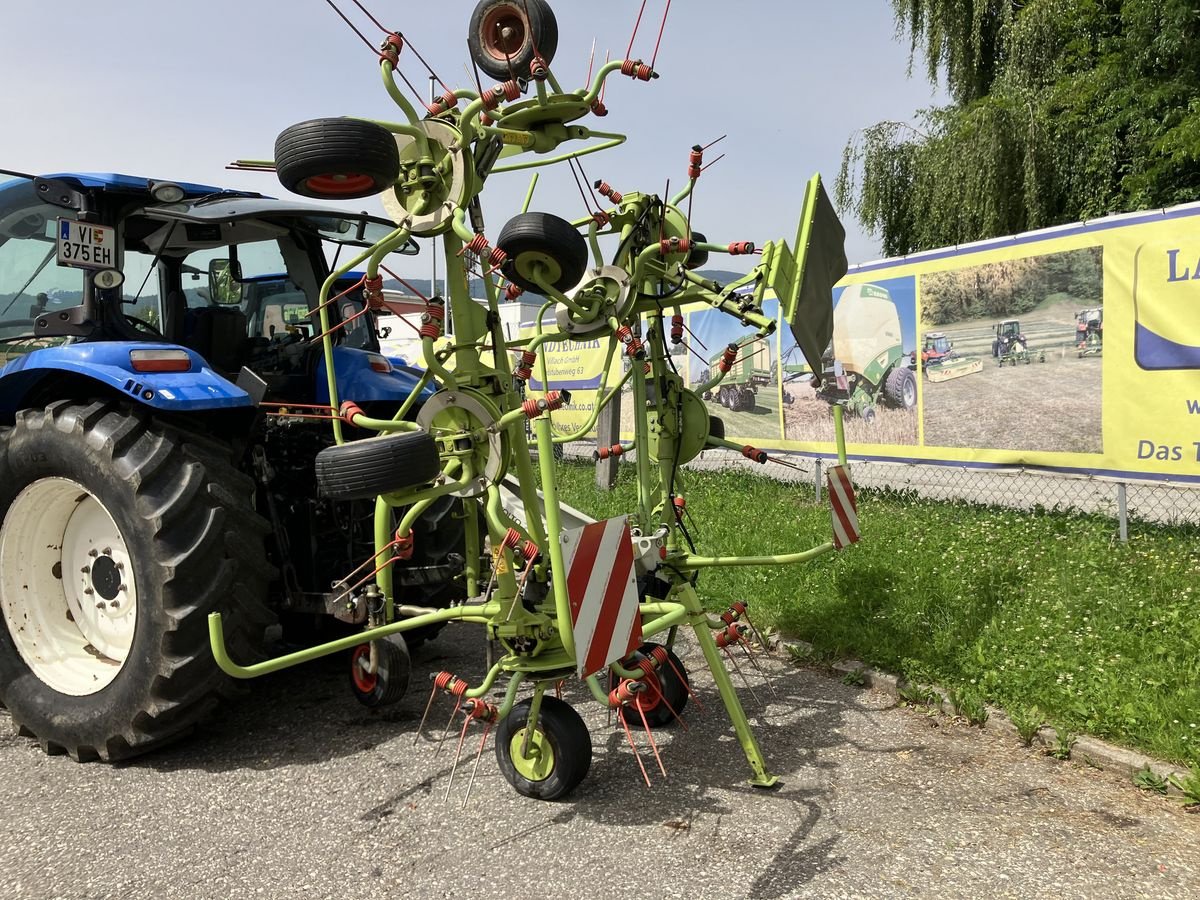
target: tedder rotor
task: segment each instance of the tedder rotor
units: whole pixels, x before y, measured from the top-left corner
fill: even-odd
[[[832,286],[846,271],[842,229],[817,175],[808,182],[794,242],[711,241],[694,232],[684,207],[702,170],[703,149],[692,148],[685,187],[671,197],[595,184],[606,205],[575,221],[526,207],[489,240],[479,199],[485,182],[498,174],[552,164],[577,165],[579,158],[626,140],[581,123],[602,114],[605,81],[618,74],[644,83],[658,77],[652,63],[625,58],[605,63],[583,89],[564,90],[549,67],[559,39],[556,20],[544,0],[481,0],[471,19],[467,41],[477,68],[504,82],[488,89],[450,89],[420,110],[396,84],[398,64],[410,45],[399,33],[386,33],[379,55],[384,86],[400,110],[400,122],[337,118],[305,121],[279,134],[273,160],[242,163],[275,170],[286,188],[307,196],[335,200],[380,195],[396,230],[333,272],[321,293],[322,317],[331,287],[350,269],[361,266],[368,303],[383,309],[381,259],[413,238],[441,241],[449,297],[427,297],[420,332],[425,374],[414,391],[435,388],[413,423],[401,408],[391,419],[374,418],[329,387],[336,443],[318,456],[316,474],[323,491],[375,500],[375,552],[340,583],[347,614],[366,626],[360,633],[265,662],[242,665],[227,654],[220,613],[209,617],[213,653],[224,671],[240,679],[261,675],[331,653],[350,652],[355,693],[369,705],[396,701],[407,679],[406,633],[447,621],[477,623],[502,650],[479,684],[444,671],[434,678],[434,693],[448,693],[466,720],[494,726],[499,769],[520,794],[550,800],[567,794],[586,776],[592,754],[583,718],[553,690],[566,679],[581,679],[595,702],[647,727],[674,721],[694,688],[673,648],[679,628],[691,629],[759,787],[775,784],[725,666],[722,649],[750,639],[745,603],[735,603],[721,616],[706,612],[695,589],[698,575],[715,567],[798,564],[858,539],[839,406],[834,409],[840,466],[833,468],[833,540],[812,547],[753,557],[706,556],[694,547],[682,513],[689,498],[684,465],[707,447],[731,448],[760,463],[769,459],[764,451],[726,441],[700,396],[677,370],[670,349],[683,341],[685,307],[720,310],[762,338],[776,331],[777,319],[763,313],[764,298],[774,295],[813,373],[821,373],[821,354],[832,336]],[[596,523],[559,501],[554,445],[586,437],[609,398],[628,386],[633,398],[632,439],[597,451],[596,457],[632,454],[639,495],[629,514]],[[413,525],[426,508],[449,495],[466,504],[465,601],[444,610],[422,605],[416,592],[399,593],[390,568],[409,548]],[[574,432],[556,435],[551,420],[571,396],[547,384],[546,351],[554,343],[587,340],[604,345],[608,362],[590,419]],[[532,336],[512,341],[502,330],[497,309],[524,291],[546,298]],[[724,286],[694,271],[697,254],[762,254],[748,274]],[[700,391],[717,391],[738,354],[734,343]],[[468,296],[472,266],[482,278],[485,303]],[[546,392],[526,397],[521,390],[536,370]],[[448,312],[455,325],[449,344],[443,338]],[[351,430],[375,436],[350,441]],[[506,679],[502,695],[487,698]]]

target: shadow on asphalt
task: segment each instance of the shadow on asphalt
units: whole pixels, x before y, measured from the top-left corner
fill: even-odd
[[[669,777],[663,779],[642,729],[631,731],[652,786],[647,789],[625,733],[579,684],[566,686],[563,696],[585,717],[593,736],[593,759],[587,778],[566,800],[542,807],[529,826],[517,829],[487,850],[526,845],[548,829],[580,823],[617,827],[621,836],[648,829],[688,831],[697,820],[713,823],[729,859],[751,841],[762,820],[784,824],[791,833],[778,832],[771,843],[780,849],[747,889],[753,898],[779,898],[844,862],[837,833],[809,842],[827,810],[835,755],[826,751],[843,746],[858,753],[891,754],[923,750],[923,745],[880,747],[849,741],[842,732],[847,719],[866,712],[862,692],[829,679],[812,679],[777,657],[758,657],[776,692],[743,657],[740,662],[758,698],[757,703],[736,672],[732,675],[771,771],[781,776],[780,786],[766,791],[748,785],[749,768],[712,681],[697,650],[683,653],[703,709],[693,699],[684,712],[686,731],[676,723],[653,732]],[[377,822],[426,797],[440,801],[446,792],[462,717],[446,728],[453,705],[444,695],[436,699],[419,740],[415,734],[429,694],[432,675],[445,668],[477,684],[484,671],[484,652],[478,629],[460,628],[414,651],[411,690],[401,703],[385,711],[365,709],[354,700],[348,687],[348,658],[342,654],[256,680],[245,698],[226,707],[222,716],[203,731],[163,751],[123,764],[164,772],[198,770],[216,773],[311,766],[374,753],[403,788],[360,812],[360,821]],[[486,796],[497,791],[516,796],[496,771],[490,737],[471,804],[492,803]],[[468,731],[448,812],[457,814],[482,733],[474,727]],[[442,750],[434,752],[444,732]]]

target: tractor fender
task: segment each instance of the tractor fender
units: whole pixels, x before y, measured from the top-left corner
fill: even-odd
[[[383,401],[399,404],[406,400],[422,376],[421,371],[412,367],[397,365],[397,359],[384,357],[380,354],[347,347],[334,347],[333,352],[334,368],[339,399],[358,402]],[[315,374],[315,403],[321,404],[330,402],[325,360],[322,355],[317,363]],[[390,372],[381,372],[371,368],[372,360],[386,359],[392,368]],[[422,403],[434,394],[434,389],[427,385],[420,399]]]
[[[0,419],[8,419],[25,405],[25,398],[36,389],[44,395],[56,377],[70,375],[73,379],[81,376],[156,410],[178,412],[246,408],[254,406],[249,394],[211,369],[202,357],[190,349],[167,343],[123,342],[85,342],[33,350],[0,368]],[[170,350],[186,352],[191,366],[186,372],[140,372],[135,370],[130,353],[134,351]]]

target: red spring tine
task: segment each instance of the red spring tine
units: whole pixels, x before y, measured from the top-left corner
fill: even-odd
[[[466,794],[460,808],[465,808],[468,802],[477,773],[480,761],[492,723],[490,718],[485,721],[483,734],[478,748],[475,761],[469,781]]]
[[[423,727],[429,714],[433,702],[439,689],[435,681],[428,700],[413,742],[413,746],[416,746],[419,741]]]
[[[447,801],[449,797],[465,738],[466,732],[473,718],[469,713],[465,718],[463,726],[457,746],[454,760],[452,764],[451,772],[443,798],[443,802]]]
[[[438,743],[435,753],[435,758],[440,752],[447,736],[450,730],[455,716],[461,707],[462,703],[462,698],[460,694],[456,699],[455,706],[451,713],[445,729],[441,738]]]
[[[745,642],[742,642],[741,646],[747,657],[758,673],[763,679],[774,697],[778,700],[778,694],[774,688],[769,678],[760,666],[754,656]]]
[[[635,755],[635,758],[641,771],[647,787],[651,787],[651,783],[644,765],[641,760],[640,755],[634,742],[632,736],[629,726],[625,718],[625,705],[618,708],[618,718],[622,727],[625,732],[628,742]]]
[[[640,716],[652,751],[664,778],[668,776],[657,748],[656,743],[653,737],[652,730],[641,707],[640,702],[637,702],[636,705]]]
[[[755,701],[755,703],[761,707],[762,703],[753,689],[740,666],[730,651],[728,647],[723,648],[725,654]]]

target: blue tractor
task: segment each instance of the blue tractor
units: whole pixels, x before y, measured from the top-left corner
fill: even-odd
[[[181,737],[234,690],[211,658],[206,619],[219,610],[240,659],[254,658],[276,625],[358,616],[340,581],[374,550],[371,500],[323,496],[314,477],[314,460],[331,442],[328,377],[314,307],[333,260],[348,259],[395,227],[383,219],[211,187],[105,174],[29,175],[0,171],[0,699],[18,727],[50,752],[66,752],[78,759],[120,760]],[[373,416],[390,418],[415,389],[421,374],[381,354],[373,316],[352,278],[330,310],[338,330],[333,362],[336,393]],[[460,593],[462,519],[457,500],[428,509],[395,575],[417,606],[444,606]]]

